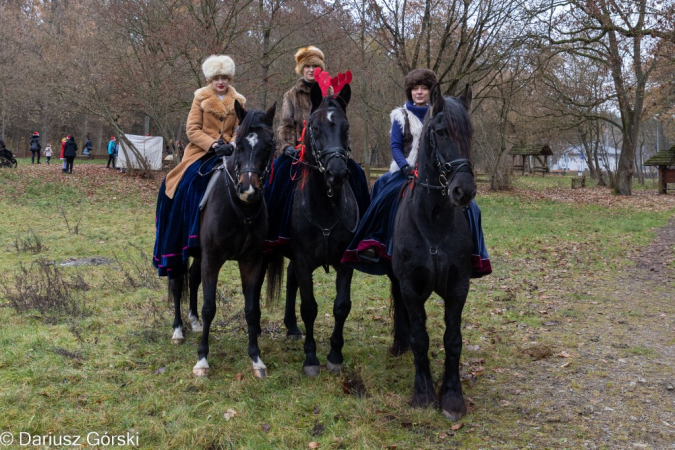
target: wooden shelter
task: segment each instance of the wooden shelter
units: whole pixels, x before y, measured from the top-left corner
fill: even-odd
[[[666,194],[668,190],[675,190],[675,187],[668,188],[668,184],[675,184],[675,145],[669,149],[660,151],[643,163],[646,166],[658,166],[659,176],[659,193]]]
[[[541,172],[543,176],[550,171],[548,164],[548,157],[553,154],[551,149],[548,144],[540,145],[514,145],[509,152],[513,160],[513,170],[521,170],[522,174],[524,175],[526,164],[530,173],[535,172]],[[520,164],[516,164],[516,158],[520,156],[521,157]],[[533,163],[531,168],[529,163],[530,157],[532,157]]]

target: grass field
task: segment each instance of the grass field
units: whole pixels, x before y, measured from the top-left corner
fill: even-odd
[[[504,406],[517,402],[513,374],[538,367],[524,358],[521,348],[533,331],[554,342],[560,351],[574,342],[574,328],[551,340],[544,333],[553,322],[574,323],[585,314],[578,304],[602,303],[601,294],[577,290],[578,280],[611,282],[627,264],[626,249],[647,245],[674,214],[675,204],[645,191],[628,200],[606,197],[596,188],[572,201],[567,200],[569,180],[554,177],[517,179],[515,192],[478,194],[485,235],[495,273],[473,282],[464,316],[463,386],[472,408],[460,424],[449,423],[436,411],[408,407],[413,381],[412,354],[392,359],[386,352],[390,344],[389,289],[386,278],[355,274],[352,290],[353,308],[345,328],[346,375],[336,377],[324,371],[316,380],[302,376],[302,342],[286,340],[281,309],[264,309],[261,350],[270,375],[264,382],[253,378],[246,350],[247,342],[239,277],[234,263],[227,263],[220,275],[218,312],[211,337],[210,378],[195,380],[190,371],[196,360],[198,335],[188,334],[184,346],[170,344],[172,309],[166,301],[166,283],[156,277],[149,261],[154,239],[154,208],[159,180],[141,180],[103,169],[104,160],[76,161],[73,175],[62,175],[57,165],[26,165],[22,159],[17,170],[0,170],[0,433],[42,435],[130,434],[142,449],[287,449],[576,448],[589,441],[601,448],[618,448],[593,436],[583,421],[564,424],[546,421],[528,408],[528,421],[523,421],[524,409]],[[46,266],[71,281],[65,290],[74,303],[61,310],[17,310],[9,304],[18,284],[42,280]],[[324,364],[332,325],[333,274],[314,272],[319,314],[316,326],[319,357]],[[433,296],[427,304],[434,379],[442,377],[442,304]],[[106,258],[111,264],[69,267],[59,263],[94,257]],[[655,356],[651,348],[632,347],[625,351],[637,359]],[[550,372],[553,377],[565,377],[568,369],[556,366]],[[535,405],[542,399],[521,399]],[[357,381],[360,395],[352,395]]]

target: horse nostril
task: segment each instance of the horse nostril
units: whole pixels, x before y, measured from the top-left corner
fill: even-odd
[[[459,187],[455,187],[453,190],[453,197],[457,200],[461,200],[464,194],[463,190]]]

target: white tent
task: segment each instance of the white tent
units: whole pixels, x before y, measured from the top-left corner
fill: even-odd
[[[143,136],[126,134],[126,138],[134,145],[142,157],[147,160],[149,165],[152,170],[161,170],[162,164],[163,138],[160,136]],[[142,168],[134,154],[124,140],[120,139],[120,148],[118,153],[117,166],[123,168],[132,167],[138,169]]]

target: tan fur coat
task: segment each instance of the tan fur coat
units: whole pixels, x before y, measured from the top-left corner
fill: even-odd
[[[296,146],[298,140],[301,136],[304,125],[302,122],[308,120],[311,110],[310,87],[305,84],[301,77],[293,87],[284,94],[281,116],[281,122],[277,129],[277,138],[279,150],[282,151],[287,146]]]
[[[222,138],[226,142],[233,142],[236,137],[235,132],[238,122],[234,107],[234,101],[238,100],[243,107],[247,101],[241,94],[237,93],[233,86],[229,86],[222,101],[218,97],[215,91],[210,85],[199,89],[195,93],[191,109],[187,119],[186,132],[190,142],[186,148],[183,159],[166,177],[166,194],[169,198],[173,197],[184,172],[189,166],[207,153],[215,142]]]

